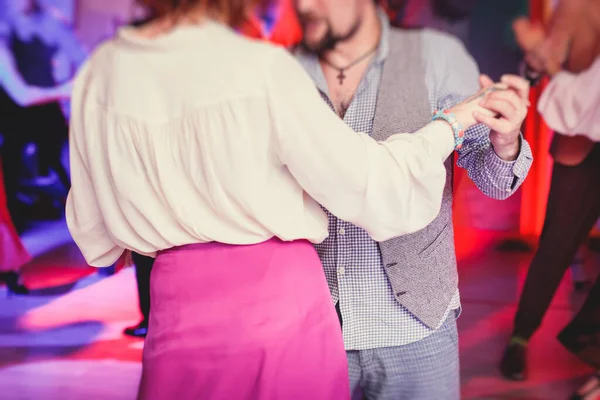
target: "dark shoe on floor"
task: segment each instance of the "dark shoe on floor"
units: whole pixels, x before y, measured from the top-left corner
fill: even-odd
[[[5,273],[0,273],[0,281],[5,283],[10,294],[14,294],[21,295],[26,295],[30,293],[29,289],[21,282],[20,275],[16,272],[9,272]]]
[[[123,333],[128,336],[141,338],[145,338],[147,334],[148,330],[148,323],[145,321],[141,321],[138,325],[126,328]]]
[[[503,356],[500,366],[501,373],[504,378],[517,381],[521,381],[525,380],[526,360],[526,353],[527,347],[524,345],[515,343],[511,343],[506,349]]]

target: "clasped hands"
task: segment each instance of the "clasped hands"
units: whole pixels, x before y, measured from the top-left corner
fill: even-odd
[[[516,75],[504,75],[498,84],[486,75],[481,75],[480,80],[481,89],[477,93],[448,110],[455,114],[459,123],[467,129],[479,123],[483,124],[491,129],[490,138],[494,151],[502,160],[509,161],[515,160],[519,154],[521,145],[520,138],[521,127],[526,117],[530,105],[529,98],[530,85],[528,81]]]

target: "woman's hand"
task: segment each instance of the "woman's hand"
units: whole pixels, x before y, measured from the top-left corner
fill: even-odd
[[[447,110],[456,116],[458,122],[462,125],[465,130],[479,123],[475,117],[475,113],[478,112],[491,118],[495,117],[498,113],[487,109],[482,106],[481,102],[494,92],[507,89],[506,84],[493,84],[484,86],[475,94],[462,102]]]
[[[482,89],[468,99],[447,110],[457,116],[457,121],[462,124],[465,130],[477,124],[481,123],[491,128],[490,139],[495,151],[499,157],[505,160],[514,160],[520,151],[520,130],[530,105],[529,98],[529,83],[523,78],[513,75],[506,75],[502,77],[501,83],[495,83],[485,75],[481,75],[480,82]]]

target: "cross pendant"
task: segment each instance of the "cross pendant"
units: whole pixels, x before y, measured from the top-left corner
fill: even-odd
[[[344,70],[345,69],[341,69],[337,77],[339,81],[340,85],[342,85],[343,84],[346,77]]]

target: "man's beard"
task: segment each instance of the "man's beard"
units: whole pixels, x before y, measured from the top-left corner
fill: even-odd
[[[304,38],[301,44],[306,51],[318,54],[322,54],[328,51],[335,49],[338,44],[347,41],[353,37],[359,29],[362,21],[358,19],[349,31],[349,32],[343,35],[338,35],[334,34],[331,24],[327,21],[327,30],[323,38],[315,44],[309,44]],[[304,27],[307,20],[301,19],[302,24]]]

